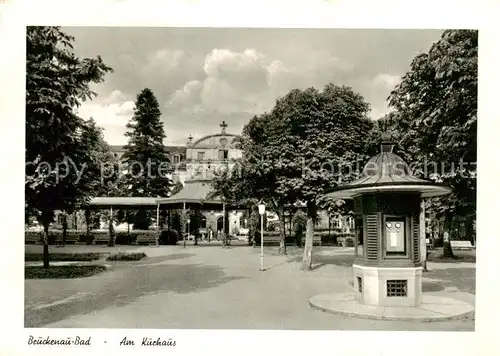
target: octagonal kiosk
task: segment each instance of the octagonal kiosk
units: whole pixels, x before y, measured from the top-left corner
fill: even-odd
[[[383,135],[381,145],[381,152],[369,160],[363,169],[361,178],[348,184],[327,191],[327,196],[344,199],[353,199],[356,219],[355,256],[353,267],[354,292],[356,301],[361,304],[384,307],[397,306],[419,306],[422,301],[422,268],[420,258],[420,240],[419,225],[420,203],[422,198],[450,194],[451,188],[415,177],[411,173],[409,167],[400,157],[393,153],[394,145],[389,135]]]

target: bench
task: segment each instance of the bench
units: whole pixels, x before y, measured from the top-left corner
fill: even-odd
[[[139,245],[156,245],[156,235],[153,233],[149,233],[151,234],[141,234],[137,236],[136,243]]]
[[[108,244],[110,239],[108,234],[95,234],[94,236],[93,243],[96,244]]]
[[[354,245],[354,241],[353,237],[348,236],[346,237],[338,237],[337,239],[337,243],[338,247],[353,247]]]
[[[76,244],[78,243],[80,239],[80,235],[71,233],[68,233],[65,240],[65,244]],[[56,244],[61,244],[63,243],[63,239],[62,235],[58,235],[55,240]]]
[[[40,233],[33,233],[29,232],[31,233],[25,233],[25,244],[38,244],[42,243],[43,245],[43,235]]]
[[[472,250],[473,248],[473,247],[470,241],[450,241],[450,242],[452,249],[461,250]]]
[[[263,244],[263,245],[268,246],[278,246],[280,245],[281,237],[279,236],[268,236],[264,235]],[[260,235],[257,242],[257,245],[260,246]]]
[[[322,244],[322,239],[320,235],[313,235],[313,246],[321,246]],[[302,240],[302,244],[305,244],[305,237],[303,237]]]

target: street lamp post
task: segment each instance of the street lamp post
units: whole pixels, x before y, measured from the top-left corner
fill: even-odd
[[[264,271],[264,250],[263,239],[264,233],[263,235],[264,225],[264,224],[265,204],[262,202],[258,204],[258,210],[261,217],[261,244],[260,263],[260,271]]]

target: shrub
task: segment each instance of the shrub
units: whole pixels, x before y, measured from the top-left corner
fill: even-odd
[[[279,231],[264,231],[264,244],[279,244],[280,239],[281,239]],[[254,236],[254,240],[256,245],[260,245],[261,236],[261,232],[260,231],[256,231]]]
[[[142,252],[137,252],[139,253],[119,253],[113,254],[107,257],[106,261],[138,261],[148,256],[146,254]]]
[[[29,266],[25,267],[25,279],[47,279],[52,278],[56,279],[73,278],[77,278],[88,277],[102,272],[106,270],[106,267],[102,265],[92,265],[80,266],[71,265],[67,266],[52,266],[48,268],[44,268],[41,266]]]
[[[434,247],[443,247],[443,239],[441,238],[437,238],[439,239],[435,239],[434,242]]]
[[[322,244],[325,245],[337,245],[337,235],[335,234],[331,234],[330,237],[327,233],[327,235],[321,236],[322,240]]]
[[[175,245],[177,242],[179,238],[179,234],[177,230],[172,229],[170,230],[163,230],[160,235],[159,239],[159,243],[163,245]]]
[[[126,245],[135,244],[138,236],[138,233],[135,231],[133,231],[129,233],[127,232],[117,232],[115,238],[115,244],[122,245]]]
[[[275,232],[276,231],[278,226],[277,226],[278,224],[274,221],[269,221],[267,225],[267,231],[271,232]]]

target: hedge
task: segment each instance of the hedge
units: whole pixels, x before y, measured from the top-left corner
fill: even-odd
[[[68,230],[66,240],[67,243],[78,243],[82,244],[103,243],[107,243],[109,240],[109,232],[106,230],[97,230],[93,229],[88,236],[86,230]],[[121,231],[115,233],[115,244],[124,245],[136,244],[138,235],[146,235],[154,238],[156,231],[154,230],[132,230],[130,233]],[[25,231],[25,244],[43,244],[43,239],[44,235],[43,231]],[[49,244],[52,245],[58,243],[62,243],[62,230],[49,230]]]

